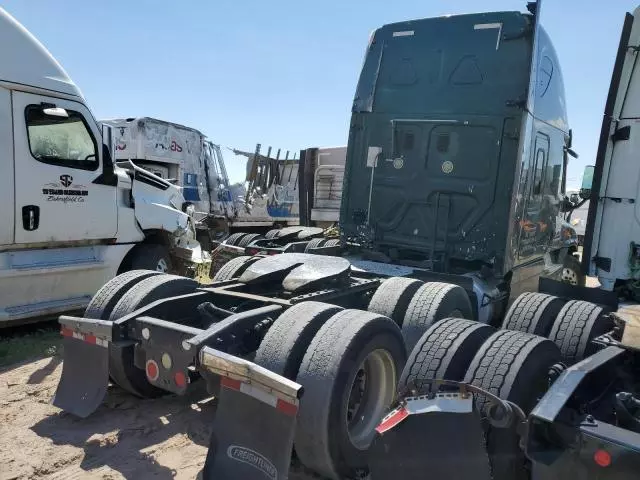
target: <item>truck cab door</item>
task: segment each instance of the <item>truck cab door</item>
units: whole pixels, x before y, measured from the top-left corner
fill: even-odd
[[[39,95],[13,92],[13,99],[15,191],[15,242],[39,244],[114,239],[117,233],[117,206],[116,199],[117,185],[114,177],[103,175],[104,161],[101,134],[89,110],[82,103]]]

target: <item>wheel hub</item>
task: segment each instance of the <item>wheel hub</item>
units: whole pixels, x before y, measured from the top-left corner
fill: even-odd
[[[578,277],[577,273],[573,270],[569,268],[565,267],[562,271],[562,275],[561,277],[563,282],[566,283],[573,285],[578,285]]]
[[[160,272],[165,273],[169,270],[167,262],[164,258],[160,258],[162,259],[159,259],[156,266],[156,270]]]
[[[375,433],[375,428],[383,417],[395,394],[397,379],[395,364],[389,352],[379,349],[369,353],[360,366],[353,378],[349,396],[345,405],[344,418],[350,439],[356,448],[363,450],[368,448]]]

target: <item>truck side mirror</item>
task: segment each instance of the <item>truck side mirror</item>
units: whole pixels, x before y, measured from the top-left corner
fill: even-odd
[[[112,164],[115,158],[116,146],[115,135],[113,135],[113,129],[111,126],[104,123],[101,123],[103,146],[103,152],[108,151],[109,155],[109,158]]]
[[[593,166],[586,166],[584,171],[583,176],[582,182],[579,195],[582,199],[586,199],[590,198],[593,179],[595,167]]]

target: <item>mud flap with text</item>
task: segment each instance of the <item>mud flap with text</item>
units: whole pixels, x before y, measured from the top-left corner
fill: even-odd
[[[207,370],[208,374],[220,375],[220,393],[212,430],[210,445],[202,475],[203,480],[282,480],[288,478],[297,412],[302,389],[300,385],[248,361],[206,347],[200,353],[200,370]]]
[[[376,435],[369,453],[369,466],[372,480],[423,480],[427,478],[453,480],[491,480],[489,459],[485,449],[485,441],[480,416],[473,406],[472,395],[463,396],[453,393],[437,393],[433,399],[423,396],[406,398],[402,404],[385,417],[377,429]]]
[[[63,337],[63,370],[55,395],[52,401],[53,405],[77,416],[84,418],[96,410],[101,403],[108,388],[109,376],[109,346],[112,336],[112,324],[108,321],[61,316],[59,320]]]

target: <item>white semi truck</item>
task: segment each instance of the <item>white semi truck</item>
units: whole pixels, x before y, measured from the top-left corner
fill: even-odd
[[[234,197],[230,190],[230,183],[220,146],[212,142],[199,130],[167,121],[146,117],[104,120],[103,122],[113,128],[116,141],[115,159],[119,162],[130,161],[181,187],[187,202],[193,206],[200,240],[208,245],[210,240],[216,240],[230,231],[246,230],[264,232],[275,227],[297,225],[299,221],[298,210],[298,159],[290,158],[271,157],[271,147],[266,156],[261,154],[259,146],[254,152],[234,151],[248,158],[246,180],[249,192],[241,197]]]
[[[61,66],[39,41],[4,10],[0,8],[0,100],[0,197],[3,207],[0,211],[0,326],[31,320],[85,307],[101,285],[117,274],[130,269],[148,269],[188,274],[190,269],[207,260],[195,238],[194,220],[186,210],[188,205],[179,187],[129,162],[120,166],[114,162],[112,127],[96,122],[82,94]]]

